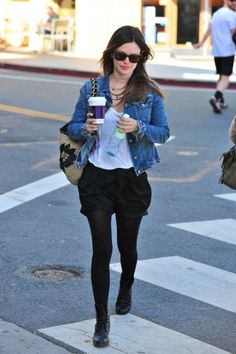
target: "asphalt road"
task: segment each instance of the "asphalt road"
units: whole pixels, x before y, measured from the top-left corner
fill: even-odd
[[[226,97],[230,107],[220,115],[213,114],[208,102],[213,90],[170,87],[164,87],[172,139],[163,146],[158,147],[162,162],[148,172],[153,192],[152,205],[141,226],[139,242],[139,260],[146,260],[177,256],[224,271],[235,277],[236,269],[236,244],[184,230],[169,225],[199,221],[235,219],[235,202],[214,195],[233,193],[230,189],[217,183],[220,173],[220,154],[231,146],[228,136],[228,128],[236,111],[235,91],[228,91]],[[30,201],[4,211],[0,215],[0,318],[32,330],[94,318],[93,300],[90,285],[90,267],[91,245],[87,221],[79,212],[80,206],[76,187],[70,185],[54,190]],[[59,172],[58,163],[58,131],[64,120],[72,114],[83,79],[31,74],[0,70],[0,197],[8,192]],[[177,290],[173,292],[169,286],[160,286],[148,281],[137,279],[135,283],[132,313],[135,315],[232,353],[236,353],[236,311],[200,298]],[[114,314],[114,304],[118,289],[119,273],[111,270],[110,312]],[[112,263],[119,262],[114,231],[114,247]],[[202,286],[206,287],[212,282],[209,278]],[[209,287],[209,298],[216,289]],[[45,274],[36,272],[46,268]],[[224,227],[221,232],[224,238]],[[65,271],[59,274],[56,270]]]

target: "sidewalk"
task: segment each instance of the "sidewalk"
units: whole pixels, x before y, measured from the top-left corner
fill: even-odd
[[[147,63],[147,70],[149,75],[161,84],[193,86],[214,87],[218,77],[215,73],[215,68],[212,56],[208,55],[204,56],[196,50],[178,52],[173,55],[171,52],[161,50],[156,52],[153,60]],[[38,72],[52,74],[71,76],[75,76],[87,78],[98,74],[100,70],[99,63],[99,59],[91,59],[79,58],[73,53],[61,52],[47,53],[43,54],[39,53],[29,53],[21,51],[0,51],[0,68],[17,70],[31,72]],[[234,73],[231,77],[231,81],[230,88],[236,89],[236,64]]]

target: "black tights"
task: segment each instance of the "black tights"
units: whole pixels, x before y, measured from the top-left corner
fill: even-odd
[[[88,217],[92,238],[92,243],[93,251],[91,267],[91,276],[94,299],[96,304],[102,304],[106,307],[107,305],[110,281],[110,273],[109,268],[112,251],[112,240],[111,215],[103,210],[99,210],[88,213]],[[143,216],[130,218],[118,215],[116,216],[117,230],[117,243],[120,254],[120,259],[122,271],[122,279],[129,281],[134,279],[134,274],[137,262],[137,239],[140,223]]]

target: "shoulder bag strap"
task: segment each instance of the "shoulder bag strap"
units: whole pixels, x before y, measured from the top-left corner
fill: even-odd
[[[91,84],[92,86],[91,91],[91,95],[92,97],[96,96],[97,92],[97,79],[95,78],[91,78]]]

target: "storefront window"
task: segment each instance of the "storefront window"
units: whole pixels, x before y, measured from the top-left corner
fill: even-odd
[[[156,8],[156,24],[155,22],[156,30],[156,43],[160,43],[159,44],[163,43],[163,44],[167,42],[166,30],[167,20],[165,16],[165,6],[157,5]]]
[[[165,16],[165,6],[163,5],[156,4],[156,6],[144,6],[143,10],[144,26],[144,33],[146,41],[150,44],[166,44],[167,42],[166,27],[167,23],[167,19]]]
[[[182,0],[178,0],[178,19],[177,24],[178,22],[177,29],[177,44],[186,44],[186,42],[198,43],[199,23],[200,1],[201,0],[188,0],[190,1]]]

